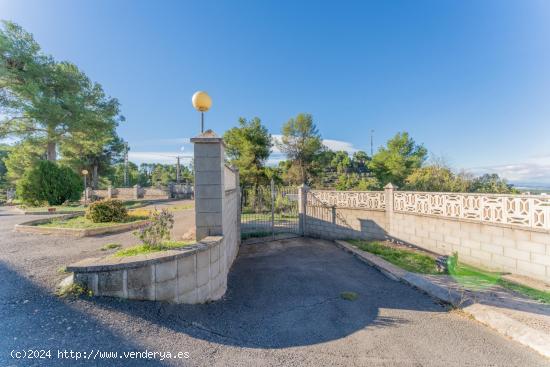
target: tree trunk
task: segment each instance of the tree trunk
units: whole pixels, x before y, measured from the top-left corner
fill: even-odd
[[[98,166],[96,163],[94,166],[93,164],[92,177],[92,187],[93,189],[97,189],[98,187]]]
[[[50,161],[56,161],[56,142],[52,141],[49,141],[47,144],[47,160]]]

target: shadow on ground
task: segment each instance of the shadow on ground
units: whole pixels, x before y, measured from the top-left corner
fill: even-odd
[[[303,239],[293,239],[243,246],[229,276],[229,288],[223,300],[202,305],[182,305],[147,302],[115,302],[107,298],[98,298],[91,300],[95,305],[130,314],[169,329],[211,342],[242,347],[259,348],[279,348],[317,344],[342,338],[366,328],[398,327],[407,321],[403,319],[380,316],[380,309],[387,308],[433,312],[445,312],[444,308],[411,288],[400,283],[392,281],[326,241]],[[354,301],[343,300],[339,294],[346,291],[356,292],[359,297]]]
[[[72,307],[72,301],[65,299],[61,299],[36,285],[2,262],[0,262],[0,278],[2,282],[0,289],[0,365],[4,366],[57,365],[98,365],[121,366],[128,365],[128,360],[122,359],[110,359],[100,360],[95,351],[116,351],[120,353],[124,351],[142,351],[142,347],[114,333],[111,328],[103,324],[93,317]],[[48,358],[44,354],[42,359],[33,358],[13,359],[10,352],[21,352],[29,350],[50,350],[52,356]],[[58,358],[57,350],[80,352],[80,359]],[[132,365],[160,366],[164,364],[156,360],[133,360]],[[93,354],[91,360],[86,360],[88,353]]]

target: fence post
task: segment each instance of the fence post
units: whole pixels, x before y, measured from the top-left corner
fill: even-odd
[[[241,221],[242,201],[241,203],[242,198],[242,194],[240,186],[240,175],[239,170],[235,167],[233,166],[234,171],[235,175],[235,186],[237,191],[238,209],[239,207],[237,218],[237,237],[238,243],[240,246],[241,242]]]
[[[195,192],[196,241],[199,241],[208,236],[223,234],[223,204],[225,192],[224,181],[224,153],[225,147],[222,138],[218,137],[212,130],[208,130],[198,136],[190,140],[194,145]]]
[[[91,202],[91,200],[93,196],[93,191],[91,187],[86,187],[84,191],[84,196],[85,202]]]
[[[385,197],[385,205],[386,227],[386,232],[390,237],[394,231],[393,228],[394,203],[394,191],[398,188],[391,183],[389,183],[384,187]]]
[[[271,178],[270,183],[270,190],[271,196],[270,194],[271,204],[271,221],[272,239],[276,238],[275,237],[275,219],[274,215],[275,209],[275,185],[274,180],[275,179]]]
[[[111,185],[109,185],[107,189],[107,197],[108,199],[112,199],[113,197],[113,189]]]
[[[309,190],[308,186],[304,184],[299,186],[298,195],[298,200],[299,222],[299,233],[302,237],[306,235],[307,201],[308,190]]]
[[[140,185],[136,184],[134,186],[134,199],[139,199],[139,186]]]

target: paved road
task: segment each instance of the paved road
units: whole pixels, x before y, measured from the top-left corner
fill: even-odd
[[[103,298],[60,299],[52,295],[53,287],[62,276],[55,273],[58,267],[81,258],[100,254],[101,242],[132,242],[129,234],[109,236],[99,239],[76,239],[15,233],[11,231],[12,225],[29,218],[0,211],[0,365],[132,365],[249,366],[278,365],[301,366],[490,366],[548,366],[548,361],[530,350],[506,339],[487,328],[454,312],[449,312],[426,296],[402,284],[392,281],[325,241],[313,240],[286,240],[264,244],[243,246],[230,274],[228,293],[223,301],[202,305],[173,305],[150,302],[134,302]],[[141,360],[77,361],[57,358],[57,349],[83,352],[96,351],[138,351],[189,352],[189,360]],[[53,349],[52,359],[15,361],[9,357],[10,350]],[[343,291],[355,291],[360,297],[355,301],[345,301],[338,296]]]

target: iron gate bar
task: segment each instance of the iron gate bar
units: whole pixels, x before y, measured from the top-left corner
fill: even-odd
[[[296,236],[300,236],[298,201],[299,187],[278,186],[272,181],[270,185],[242,188],[241,213],[241,231],[244,240],[251,237],[270,237],[274,239],[278,236],[285,234]]]

